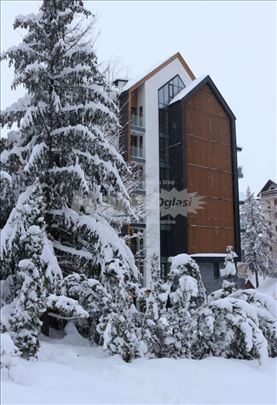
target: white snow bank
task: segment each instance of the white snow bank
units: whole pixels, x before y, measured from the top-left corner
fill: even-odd
[[[219,358],[208,358],[203,360],[175,359],[157,359],[153,360],[139,359],[130,364],[124,363],[118,356],[108,357],[100,348],[90,347],[86,340],[80,337],[72,323],[66,328],[67,336],[63,339],[57,339],[43,338],[38,361],[27,361],[19,358],[19,367],[13,367],[12,381],[2,381],[2,403],[47,404],[115,403],[120,404],[175,403],[204,404],[253,404],[276,403],[276,360],[270,358],[263,367],[259,366],[257,361],[230,360]]]
[[[180,266],[186,265],[190,263],[194,263],[193,259],[187,254],[184,253],[171,257],[170,256],[168,260],[170,264],[171,262],[171,269],[173,270]]]
[[[262,278],[260,278],[260,285],[258,289],[262,293],[270,295],[273,299],[277,300],[277,278],[272,278],[268,277],[264,279]]]

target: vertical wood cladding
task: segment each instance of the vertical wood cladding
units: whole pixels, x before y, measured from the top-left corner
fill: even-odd
[[[193,95],[189,99],[184,105],[185,111],[185,131],[186,143],[187,179],[188,193],[196,192],[204,197],[205,204],[203,210],[198,210],[196,214],[189,214],[187,220],[188,254],[209,252],[220,253],[224,252],[227,245],[235,246],[235,228],[232,159],[231,126],[230,119],[209,87],[205,85]]]

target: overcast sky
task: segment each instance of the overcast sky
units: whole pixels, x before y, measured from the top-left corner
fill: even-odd
[[[97,28],[100,33],[97,43],[97,51],[100,61],[106,61],[111,58],[118,60],[125,66],[130,78],[139,74],[177,51],[181,53],[196,76],[206,74],[210,75],[237,117],[237,140],[243,150],[238,157],[244,169],[244,179],[240,180],[240,188],[243,192],[248,184],[257,193],[269,178],[276,180],[276,11],[276,2],[227,2],[191,2],[171,1],[165,2],[87,1],[85,5],[97,15]],[[37,13],[41,1],[19,1],[1,0],[1,51],[20,42],[22,35],[13,30],[12,23],[17,14]],[[23,90],[12,92],[10,86],[13,76],[6,63],[1,64],[1,109],[5,108],[23,94]]]

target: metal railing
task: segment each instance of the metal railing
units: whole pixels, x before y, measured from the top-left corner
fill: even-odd
[[[261,193],[261,197],[272,196],[277,196],[277,189],[273,189],[275,190],[262,191]]]
[[[133,157],[140,158],[144,158],[144,153],[143,148],[134,146],[131,146],[131,156]]]
[[[132,125],[136,126],[137,127],[144,128],[144,118],[140,116],[135,114],[131,114],[131,121]]]

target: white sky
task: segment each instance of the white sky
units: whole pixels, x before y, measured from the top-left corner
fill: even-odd
[[[276,180],[276,22],[276,2],[257,1],[235,2],[192,2],[170,1],[166,2],[156,1],[139,2],[129,1],[86,1],[86,6],[98,16],[97,28],[101,32],[97,42],[97,52],[100,62],[118,58],[126,68],[130,78],[137,75],[179,50],[196,76],[206,74],[210,75],[237,117],[237,141],[243,148],[238,157],[244,168],[244,179],[240,180],[240,188],[243,192],[248,184],[257,193],[269,178]],[[22,1],[1,0],[1,51],[20,42],[22,35],[13,30],[12,24],[16,15],[37,12],[41,1]],[[7,63],[1,63],[1,110],[22,95],[23,90],[15,92],[10,90],[13,74],[8,68]]]

